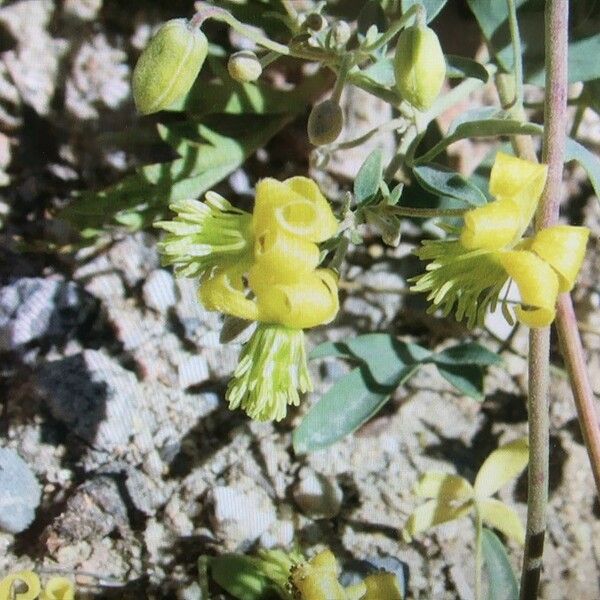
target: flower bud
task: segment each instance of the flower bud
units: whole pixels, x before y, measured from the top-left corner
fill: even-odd
[[[311,143],[317,146],[328,144],[333,142],[337,139],[341,132],[343,127],[343,115],[342,110],[338,103],[330,99],[314,106],[309,116],[308,123],[308,136]]]
[[[133,73],[133,95],[138,112],[148,114],[167,108],[190,90],[207,56],[208,44],[206,37],[198,28],[192,28],[186,19],[173,19],[161,26],[139,58]]]
[[[229,58],[227,66],[230,76],[235,80],[242,83],[252,82],[258,79],[262,72],[262,67],[256,55],[250,51],[240,51],[235,53]]]
[[[331,40],[334,46],[334,47],[341,48],[345,47],[351,36],[352,32],[349,24],[345,21],[336,21],[331,28]]]
[[[313,31],[318,32],[322,30],[326,25],[326,20],[321,14],[317,13],[311,13],[307,15],[304,25],[309,29]]]
[[[431,106],[441,91],[446,72],[446,62],[437,36],[433,30],[427,26],[413,25],[402,32],[399,37],[395,54],[395,70],[396,84],[402,98],[418,109],[425,110]]]

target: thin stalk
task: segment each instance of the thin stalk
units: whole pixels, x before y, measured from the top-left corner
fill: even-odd
[[[516,0],[507,0],[509,17],[509,24],[513,53],[513,66],[515,89],[515,95],[512,103],[517,113],[522,115],[523,111],[523,72],[522,49],[520,36],[518,27],[518,23],[516,11]]]
[[[480,512],[476,507],[476,538],[475,561],[475,600],[482,600],[482,572],[483,568],[482,545],[483,523]]]
[[[528,475],[528,505],[525,549],[521,579],[520,600],[533,600],[537,597],[542,564],[548,496],[549,428],[548,400],[549,392],[549,372],[550,328],[531,329],[529,340],[529,441],[530,451]],[[548,176],[536,217],[536,230],[553,225],[558,221],[561,185],[564,164],[567,86],[568,18],[569,0],[548,0],[545,8],[546,102],[544,119],[543,160],[548,166]]]
[[[421,218],[450,217],[462,217],[466,211],[471,209],[447,209],[425,208],[420,208],[400,206],[394,205],[396,206],[384,206],[378,207],[379,210],[398,216]]]
[[[423,6],[417,3],[412,6],[396,21],[392,23],[388,29],[383,35],[370,45],[360,48],[360,51],[366,53],[371,53],[388,43],[397,33],[409,23],[412,18],[420,13],[424,10]]]

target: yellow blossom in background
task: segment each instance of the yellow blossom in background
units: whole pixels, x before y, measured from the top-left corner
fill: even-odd
[[[282,182],[267,177],[257,184],[255,206],[252,214],[234,207],[215,192],[207,192],[205,202],[187,201],[175,203],[170,207],[178,214],[174,220],[157,223],[167,234],[159,246],[166,264],[172,264],[179,276],[199,277],[199,299],[205,308],[250,321],[258,321],[259,325],[249,342],[244,346],[238,367],[228,388],[227,397],[232,409],[240,407],[252,418],[260,420],[279,420],[285,417],[287,404],[298,405],[298,392],[311,391],[312,385],[306,363],[303,330],[330,322],[339,310],[337,275],[329,269],[319,268],[320,250],[317,244],[335,236],[339,223],[315,182],[305,177],[293,177]]]
[[[488,309],[495,310],[502,287],[510,279],[515,282],[520,292],[521,304],[515,308],[515,315],[520,322],[531,327],[548,326],[554,320],[557,295],[572,289],[582,264],[589,232],[588,228],[563,225],[550,227],[537,232],[532,238],[522,238],[532,220],[545,185],[547,166],[514,157],[500,152],[496,157],[491,173],[489,189],[495,200],[465,213],[463,227],[459,232],[459,240],[428,240],[415,252],[422,260],[431,261],[426,268],[426,273],[414,279],[413,291],[428,292],[428,299],[433,302],[429,312],[441,308],[445,317],[455,308],[457,321],[466,318],[468,327],[482,324]]]
[[[0,600],[34,600],[38,598],[41,600],[74,600],[75,596],[75,588],[73,583],[68,578],[57,576],[49,578],[43,590],[38,575],[32,571],[20,571],[8,575],[0,581]]]

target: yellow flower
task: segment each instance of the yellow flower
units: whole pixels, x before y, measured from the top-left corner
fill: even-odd
[[[428,292],[428,299],[433,301],[430,313],[439,307],[446,317],[456,306],[456,320],[466,319],[469,327],[482,323],[488,309],[495,310],[501,290],[509,278],[515,282],[520,291],[521,305],[514,310],[518,320],[531,327],[548,326],[554,320],[557,295],[572,289],[582,264],[589,232],[587,228],[562,225],[550,227],[537,232],[532,238],[522,238],[532,219],[545,185],[548,167],[498,152],[491,172],[489,189],[495,200],[484,206],[468,211],[464,216],[464,227],[460,231],[458,240],[426,241],[416,253],[423,260],[430,260],[425,273],[414,280],[413,291]]]
[[[32,600],[37,599],[41,591],[40,581],[37,575],[31,571],[26,570],[12,573],[5,577],[0,582],[0,600],[11,600],[14,598],[18,600]],[[20,591],[24,586],[26,589]]]
[[[56,576],[51,578],[47,583],[39,600],[74,600],[74,595],[75,589],[73,584],[68,578]]]

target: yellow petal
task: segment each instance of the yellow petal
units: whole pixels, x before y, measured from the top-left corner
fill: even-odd
[[[367,590],[363,600],[402,600],[402,593],[398,585],[397,577],[391,573],[376,573],[366,577],[364,581]]]
[[[584,259],[586,246],[590,232],[589,228],[563,225],[559,225],[540,230],[536,233],[531,244],[530,249],[552,266],[559,276],[559,292],[566,292],[572,289]]]
[[[428,498],[434,498],[448,502],[452,500],[466,500],[473,496],[473,489],[470,483],[465,479],[457,475],[434,472],[427,472],[420,478],[413,491],[418,496]]]
[[[417,508],[409,517],[403,529],[403,537],[407,542],[417,534],[439,524],[461,518],[470,512],[473,506],[471,501],[457,507],[453,506],[433,498]]]
[[[517,237],[520,237],[533,217],[545,185],[547,174],[547,166],[542,164],[520,159],[498,151],[491,171],[489,189],[490,193],[498,200],[511,199],[517,206],[519,211],[521,231]]]
[[[505,535],[523,545],[525,540],[525,530],[517,513],[513,508],[496,499],[490,498],[478,504],[481,517],[485,524],[500,531]]]
[[[330,238],[335,234],[338,225],[329,205],[318,189],[315,183],[306,178],[296,177],[283,182],[270,178],[266,178],[258,182],[256,189],[256,198],[253,219],[255,235],[259,236],[266,230],[274,230],[281,228],[288,233],[295,235],[312,242],[320,242]]]
[[[528,463],[529,457],[529,452],[528,439],[524,437],[508,443],[494,450],[486,459],[479,470],[475,480],[474,489],[476,498],[482,499],[492,495],[512,479],[516,477],[524,470]]]
[[[325,572],[329,572],[337,577],[340,575],[341,571],[340,567],[334,554],[329,549],[325,549],[314,556],[308,563],[312,566],[321,569]]]
[[[198,295],[200,301],[207,310],[218,311],[248,320],[256,320],[258,316],[258,308],[255,302],[245,297],[242,275],[245,267],[234,267],[225,269],[220,269],[201,279]]]
[[[515,203],[509,199],[495,201],[469,211],[464,216],[464,226],[461,232],[460,241],[463,247],[470,250],[479,249],[497,250],[505,247],[514,242],[520,231],[520,218],[519,209]]]
[[[74,600],[74,585],[68,578],[56,576],[51,578],[47,583],[39,600]]]
[[[304,329],[331,322],[339,310],[336,275],[331,271],[326,269],[319,269],[305,275],[300,281],[289,283],[279,283],[273,273],[264,269],[257,263],[249,272],[249,284],[256,296],[259,309],[258,319],[263,322],[274,323],[297,329]]]
[[[346,600],[345,590],[338,581],[340,570],[339,566],[335,557],[330,550],[326,549],[318,554],[310,560],[308,564],[303,564],[292,570],[291,576],[291,580],[294,587],[300,594],[301,600]]]
[[[523,306],[519,306],[514,310],[519,321],[530,327],[543,327],[548,325],[554,320],[555,312],[555,306],[559,288],[558,276],[551,266],[532,252],[524,251],[510,251],[498,253],[498,258],[508,274],[518,286]]]
[[[33,600],[37,598],[42,590],[38,576],[34,572],[25,570],[10,574],[0,581],[0,600]],[[16,590],[19,590],[22,584],[26,584],[27,590],[21,593],[15,593]]]
[[[298,280],[302,276],[315,270],[318,264],[320,255],[318,246],[314,243],[290,234],[280,229],[266,230],[260,235],[256,237],[255,248],[255,260],[266,270],[271,271],[277,280],[283,282]]]

